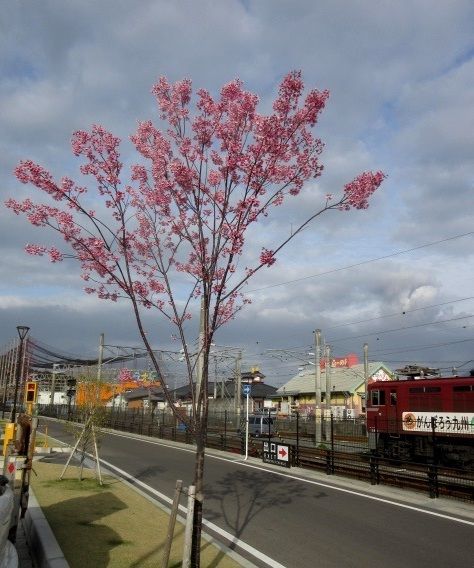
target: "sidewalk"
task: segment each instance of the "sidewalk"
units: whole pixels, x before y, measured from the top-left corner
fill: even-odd
[[[18,568],[42,568],[48,566],[56,568],[68,568],[68,565],[36,499],[32,488],[30,486],[29,494],[28,508],[24,519],[18,518],[18,522],[16,534],[15,547],[18,557]],[[4,459],[0,455],[0,467],[3,468]],[[62,448],[57,448],[58,451],[62,451]]]

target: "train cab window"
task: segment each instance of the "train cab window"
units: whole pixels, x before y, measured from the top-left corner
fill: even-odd
[[[383,390],[372,390],[371,393],[371,402],[372,406],[378,406],[385,405],[385,391]]]
[[[453,412],[471,412],[474,407],[474,385],[457,385],[452,387]]]
[[[397,403],[397,392],[395,391],[390,391],[390,404],[391,406],[395,406]]]

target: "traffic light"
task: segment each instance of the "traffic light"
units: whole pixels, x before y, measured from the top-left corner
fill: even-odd
[[[25,398],[25,402],[28,403],[36,403],[37,397],[37,382],[32,381],[28,381],[26,384]]]

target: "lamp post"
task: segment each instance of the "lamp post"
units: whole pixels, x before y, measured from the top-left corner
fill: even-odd
[[[16,418],[16,409],[18,393],[18,389],[21,376],[22,364],[23,348],[23,344],[26,337],[30,328],[26,326],[17,326],[17,331],[20,339],[20,343],[18,351],[18,355],[16,368],[15,379],[15,385],[13,405],[11,417],[11,422],[14,423]]]

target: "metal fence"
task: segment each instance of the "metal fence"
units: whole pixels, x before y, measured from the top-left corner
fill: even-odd
[[[328,475],[343,475],[367,481],[373,485],[384,484],[426,492],[433,498],[441,495],[470,501],[474,501],[474,470],[470,468],[447,467],[433,460],[415,461],[385,456],[373,449],[369,449],[367,432],[363,421],[356,419],[323,419],[317,425],[314,419],[306,421],[297,414],[290,417],[280,418],[272,416],[272,430],[257,437],[249,437],[248,455],[263,458],[263,441],[286,444],[290,447],[291,465],[324,472]],[[101,423],[103,427],[190,444],[194,441],[191,432],[167,409],[151,412],[141,409],[102,408]],[[206,447],[243,455],[245,451],[245,430],[241,429],[243,415],[228,411],[209,414]],[[38,406],[39,414],[77,422],[85,421],[79,408],[64,406]],[[316,439],[316,431],[321,438]]]

